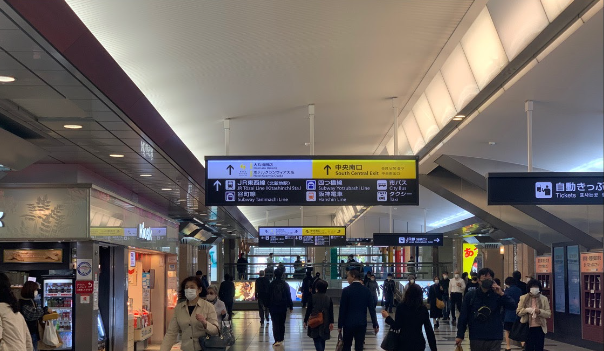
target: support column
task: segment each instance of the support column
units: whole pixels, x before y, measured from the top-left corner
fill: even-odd
[[[228,156],[229,156],[230,152],[230,118],[229,120],[228,118],[224,120],[224,124],[225,142],[225,155]]]
[[[532,152],[533,154],[532,141],[532,123],[533,101],[528,99],[525,103],[525,110],[527,114],[527,158],[528,172],[533,172],[533,157]]]
[[[399,155],[398,134],[398,117],[399,113],[397,103],[398,105],[398,101],[396,97],[392,97],[392,103],[394,119],[394,131],[393,135],[394,143],[394,156],[398,156]]]

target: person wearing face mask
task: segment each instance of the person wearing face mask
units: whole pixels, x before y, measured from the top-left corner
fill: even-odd
[[[461,278],[458,270],[455,270],[454,277],[449,284],[450,296],[451,314],[452,320],[452,324],[455,325],[457,317],[456,312],[456,308],[460,313],[462,306],[463,298],[463,294],[465,291],[466,284],[463,278]]]
[[[456,345],[460,345],[465,336],[466,329],[469,329],[470,349],[473,351],[500,351],[503,335],[502,311],[507,308],[515,308],[516,304],[512,297],[504,293],[502,289],[494,280],[494,272],[488,268],[483,268],[478,273],[478,280],[481,288],[469,291],[464,297],[463,303],[459,319],[456,338]]]
[[[384,307],[389,313],[392,313],[392,309],[394,304],[394,295],[396,287],[396,283],[393,279],[393,277],[392,273],[388,273],[387,278],[384,283],[383,286],[383,290],[385,302]]]
[[[443,314],[443,318],[442,321],[449,321],[450,308],[449,303],[449,293],[450,281],[449,277],[448,272],[444,271],[442,275],[442,279],[440,280],[440,284],[442,288],[443,295],[443,299],[442,299],[445,305],[444,309],[442,310]]]
[[[214,285],[212,285],[207,288],[207,293],[205,299],[213,305],[217,315],[218,322],[219,322],[221,326],[223,321],[228,319],[228,315],[227,311],[226,306],[223,301],[218,298],[218,288]]]
[[[40,338],[37,324],[41,317],[45,314],[49,313],[48,308],[39,306],[35,301],[38,294],[38,283],[30,281],[26,281],[21,290],[21,298],[19,299],[20,311],[26,321],[29,332],[31,336],[34,350],[38,351],[38,342]]]
[[[471,280],[466,285],[465,291],[466,295],[469,291],[472,291],[478,289],[480,286],[478,275],[477,276],[474,272],[471,276]]]
[[[174,307],[174,315],[168,327],[159,351],[169,351],[176,344],[179,333],[181,335],[181,344],[180,349],[183,351],[200,351],[201,347],[199,343],[199,338],[208,335],[218,335],[218,321],[216,312],[214,306],[209,302],[200,297],[200,295],[205,296],[206,292],[198,278],[192,276],[183,280],[180,286],[180,295],[187,300],[179,303]]]
[[[442,316],[442,310],[437,307],[437,300],[443,300],[443,290],[439,279],[436,275],[433,280],[434,284],[430,286],[429,291],[428,298],[428,302],[430,306],[430,316],[433,320],[434,328],[439,328],[439,320]]]
[[[546,319],[551,317],[551,311],[548,298],[541,294],[541,283],[534,279],[532,279],[528,282],[527,287],[529,292],[521,297],[516,311],[517,315],[521,318],[520,323],[529,323],[529,334],[525,344],[525,351],[544,351],[544,338],[547,331],[547,323]]]

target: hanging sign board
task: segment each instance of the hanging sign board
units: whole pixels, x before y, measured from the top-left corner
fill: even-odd
[[[552,257],[550,256],[537,256],[536,259],[536,273],[539,274],[548,274],[552,273]]]
[[[308,156],[290,157],[276,156],[274,157],[206,157],[206,206],[308,206],[375,205],[419,205],[417,157],[359,156]]]
[[[443,234],[407,233],[373,233],[373,245],[376,246],[443,246]]]
[[[604,172],[527,172],[523,173],[488,173],[488,205],[602,205],[604,201]]]
[[[588,273],[592,272],[600,273],[604,272],[604,267],[603,254],[602,252],[597,253],[581,253],[581,273]]]
[[[299,226],[295,227],[258,227],[259,239],[259,247],[275,247],[316,246],[346,246],[346,227],[312,227],[308,226],[302,227]]]

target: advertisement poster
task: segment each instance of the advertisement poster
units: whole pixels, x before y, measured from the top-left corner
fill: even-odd
[[[565,260],[564,247],[554,247],[554,261],[553,265],[554,271],[554,283],[555,305],[555,311],[565,313],[566,311],[566,293],[565,264]]]
[[[603,253],[581,253],[581,272],[589,273],[590,272],[597,272],[599,273],[604,272],[603,257]]]
[[[478,262],[476,261],[479,252],[476,245],[464,243],[463,246],[462,258],[463,262],[463,272],[471,273],[472,272],[478,272],[479,267],[478,266]]]
[[[249,302],[256,301],[255,296],[255,281],[244,281],[242,282],[234,282],[235,286],[235,301],[240,302]],[[301,292],[299,291],[303,281],[297,280],[288,280],[287,282],[290,288],[290,294],[293,302],[301,301]]]
[[[536,273],[539,274],[548,274],[552,272],[552,260],[551,256],[538,256],[536,259]]]
[[[218,281],[217,266],[217,246],[213,245],[215,246],[212,246],[209,252],[210,259],[211,263],[210,268],[210,276],[208,277],[209,281]]]
[[[569,308],[569,313],[581,315],[580,302],[580,290],[581,286],[580,281],[580,277],[579,246],[568,246],[567,249],[567,273]]]

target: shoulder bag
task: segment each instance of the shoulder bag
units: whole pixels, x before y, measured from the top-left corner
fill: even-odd
[[[512,327],[509,334],[509,338],[513,340],[523,342],[527,341],[529,333],[529,324],[530,316],[525,323],[521,323],[521,318],[517,318]],[[524,306],[526,309],[526,304],[527,298],[524,302]]]
[[[381,344],[381,348],[384,350],[389,351],[393,351],[398,350],[401,348],[399,347],[400,341],[399,343],[400,337],[400,330],[398,330],[390,328],[390,329],[383,340]]]
[[[228,345],[228,342],[221,331],[221,328],[215,325],[218,330],[218,335],[209,335],[206,330],[206,335],[199,338],[199,343],[201,347],[202,351],[225,351]]]

